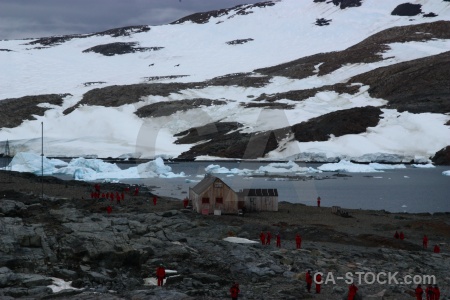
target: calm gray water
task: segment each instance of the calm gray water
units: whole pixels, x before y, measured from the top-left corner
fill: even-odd
[[[279,178],[263,178],[221,174],[215,174],[236,191],[246,188],[277,188],[279,195],[279,201],[284,201],[309,205],[316,205],[317,196],[321,196],[321,205],[328,207],[336,205],[344,208],[384,210],[392,212],[408,212],[412,213],[423,212],[450,212],[450,176],[441,175],[443,171],[450,170],[450,166],[438,166],[434,168],[415,168],[408,165],[406,169],[385,170],[384,172],[368,173],[339,173],[346,176],[335,176],[338,172],[327,172],[311,174],[312,179],[302,180],[283,180]],[[224,162],[193,162],[165,163],[171,167],[174,173],[185,172],[190,177],[168,179],[160,178],[120,180],[121,182],[133,184],[142,184],[154,187],[153,192],[159,195],[182,199],[188,194],[189,187],[192,187],[203,178],[207,165],[215,164],[230,169],[234,168],[255,170],[268,164],[267,162]],[[302,167],[311,167],[316,168],[323,164],[301,164]],[[120,164],[119,166],[124,169],[134,166],[133,164]],[[57,176],[64,179],[72,179],[67,176]],[[0,162],[5,163],[1,158]]]
[[[236,191],[245,188],[277,188],[279,193],[279,201],[284,201],[309,205],[316,205],[317,196],[321,196],[321,205],[327,207],[336,205],[344,208],[384,210],[392,212],[450,212],[450,176],[441,175],[443,171],[450,170],[450,166],[438,166],[434,168],[415,168],[408,165],[406,169],[385,170],[384,172],[368,173],[339,173],[347,176],[335,176],[338,172],[326,172],[310,175],[314,179],[302,180],[279,180],[275,179],[240,176],[228,176],[224,174],[215,174]],[[198,182],[187,182],[187,180],[201,180],[205,173],[205,167],[211,164],[218,164],[223,168],[256,169],[263,165],[267,165],[267,162],[243,162],[239,164],[235,162],[183,162],[181,163],[166,163],[171,166],[174,173],[184,172],[190,176],[186,178],[163,179],[159,178],[145,179],[123,180],[123,182],[143,184],[150,186],[157,186],[154,190],[156,194],[183,199],[187,195],[189,188],[194,186]],[[316,168],[323,164],[304,164],[300,165]]]

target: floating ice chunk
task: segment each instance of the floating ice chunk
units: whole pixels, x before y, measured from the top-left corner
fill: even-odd
[[[435,166],[431,163],[427,163],[429,164],[412,164],[413,167],[418,168],[435,168]]]
[[[407,167],[403,164],[389,164],[373,163],[369,163],[369,167],[370,166],[377,170],[382,170],[399,169],[404,169]]]
[[[54,163],[52,163],[50,159],[34,153],[24,152],[20,152],[15,155],[8,166],[12,171],[33,173],[39,176],[42,172],[46,175],[51,175],[56,169]]]
[[[369,165],[360,164],[356,164],[346,160],[341,160],[340,162],[336,163],[331,163],[325,164],[317,168],[322,171],[333,172],[353,172],[357,173],[372,172],[383,172]]]
[[[293,161],[289,161],[285,163],[270,163],[266,166],[262,166],[258,168],[255,172],[256,173],[321,173],[322,171],[309,167],[301,167]]]

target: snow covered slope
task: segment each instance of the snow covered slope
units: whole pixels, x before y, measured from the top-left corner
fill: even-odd
[[[9,140],[15,151],[40,151],[41,122],[44,122],[45,150],[46,156],[77,156],[91,154],[103,157],[136,156],[146,158],[163,155],[169,157],[220,157],[321,160],[326,161],[345,158],[373,161],[388,157],[403,161],[426,160],[439,150],[450,144],[449,111],[446,106],[415,111],[395,106],[389,96],[375,97],[370,85],[355,79],[359,75],[405,62],[417,61],[413,68],[424,68],[421,59],[443,55],[433,61],[436,65],[449,63],[446,54],[450,49],[450,2],[437,0],[415,0],[406,13],[420,7],[422,14],[403,16],[391,14],[404,0],[373,0],[351,1],[355,6],[343,8],[327,1],[299,0],[285,0],[240,6],[217,12],[194,15],[165,26],[138,26],[99,33],[28,40],[0,40],[0,141]],[[332,123],[344,116],[335,113],[347,110],[349,115],[356,115],[355,109],[367,106],[381,107],[377,121],[365,125],[364,129],[336,134],[332,129],[325,133],[328,138],[304,141],[290,129],[297,124],[314,121],[323,127],[322,117]],[[253,145],[255,133],[268,133],[275,130],[276,141],[269,147],[268,139]],[[180,141],[195,126],[217,134],[213,136],[197,133],[197,138]],[[224,149],[225,139],[230,136],[240,142],[241,151],[235,152]],[[307,96],[298,100],[286,95],[293,91],[306,91]],[[375,36],[368,46],[361,47],[349,54],[348,50],[371,37]],[[50,103],[47,97],[32,99],[24,96],[62,95]],[[300,59],[306,60],[294,66],[298,73],[289,74],[290,64]],[[397,32],[407,32],[406,28],[422,28],[420,32],[413,29],[402,39]],[[217,123],[237,125],[222,132]],[[249,154],[249,147],[263,147],[260,152]],[[395,33],[378,34],[393,27]],[[449,93],[442,95],[445,104],[449,101]],[[431,23],[429,27],[414,27],[425,23]],[[373,78],[367,75],[364,80],[373,82]],[[329,67],[337,59],[339,64]],[[269,98],[278,94],[276,101]]]

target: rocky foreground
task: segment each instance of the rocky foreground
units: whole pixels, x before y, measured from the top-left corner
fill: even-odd
[[[183,208],[181,200],[158,198],[157,204],[153,206],[151,190],[141,187],[138,197],[126,192],[125,199],[121,204],[104,199],[90,199],[93,184],[73,181],[63,181],[50,177],[39,178],[29,174],[0,172],[0,299],[229,299],[229,289],[234,281],[240,282],[240,299],[346,299],[349,284],[337,278],[351,272],[359,289],[357,299],[413,299],[415,285],[392,282],[369,284],[374,273],[384,272],[397,273],[396,280],[401,281],[405,275],[434,275],[441,290],[441,299],[450,299],[450,214],[393,214],[382,211],[349,210],[349,218],[330,213],[332,208],[319,208],[281,202],[279,212],[250,213],[245,215],[203,216]],[[308,269],[334,276],[335,283],[323,284],[321,294],[307,292],[305,286],[305,273]],[[274,237],[270,246],[257,243],[238,244],[222,240],[228,237],[238,237],[258,241],[261,230],[281,234],[281,248],[275,247]],[[169,273],[164,288],[151,284],[156,268],[160,264],[177,273]],[[50,287],[54,282],[55,277],[71,283],[74,289],[54,290]],[[125,186],[121,184],[101,184],[102,191],[122,192]],[[298,232],[303,238],[301,249],[295,249],[295,236]],[[422,238],[425,233],[431,239],[427,250],[422,248]],[[394,231],[405,232],[405,241],[393,239]],[[440,244],[442,253],[436,254],[431,250],[435,244]],[[359,284],[357,272],[368,279]],[[105,210],[108,205],[112,206],[111,215]],[[44,200],[40,198],[43,186]]]

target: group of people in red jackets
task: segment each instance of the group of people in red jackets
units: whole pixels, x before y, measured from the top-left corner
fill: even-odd
[[[306,284],[306,288],[309,294],[311,291],[311,289],[313,281],[313,275],[312,275],[310,270],[309,269],[306,273],[305,278]],[[315,283],[315,292],[316,294],[320,294],[321,290],[322,277],[320,273],[317,273],[314,281]],[[353,300],[356,296],[358,289],[354,283],[352,283],[349,287],[348,296],[348,300]]]
[[[439,288],[436,283],[433,287],[430,283],[425,290],[425,292],[422,288],[420,284],[419,283],[415,290],[416,300],[423,300],[423,294],[425,294],[426,298],[426,300],[439,300],[440,298],[440,292]]]
[[[427,236],[428,235],[424,235],[422,241],[423,250],[428,248],[428,244],[429,240]],[[399,234],[397,230],[394,235],[394,238],[397,239],[404,240],[405,238],[405,236],[403,232],[401,230]],[[433,252],[436,253],[440,253],[440,248],[438,244],[435,244],[433,248]]]
[[[262,230],[259,237],[262,245],[270,245],[271,243],[271,238],[272,236],[269,230],[265,234]],[[301,236],[297,233],[295,237],[296,247],[296,249],[300,249],[301,247],[302,240]],[[281,238],[280,233],[278,233],[275,235],[276,239],[276,247],[280,248],[281,246]]]
[[[260,240],[262,245],[269,245],[271,244],[271,240],[272,236],[270,232],[264,233],[262,230],[260,233]],[[277,238],[277,247],[281,247],[281,240],[278,232],[276,236]]]
[[[125,200],[125,194],[130,194],[134,196],[138,196],[139,194],[139,187],[137,186],[135,187],[133,192],[131,192],[131,190],[129,186],[125,187],[121,193],[120,194],[117,190],[114,194],[114,192],[103,192],[102,193],[100,184],[96,183],[92,192],[91,193],[91,199],[109,199],[113,203],[115,199],[118,205],[122,203],[120,202]],[[112,210],[112,206],[108,205],[106,208],[108,215],[111,214]],[[155,205],[156,207],[157,201],[157,196],[153,196],[153,205]]]
[[[428,241],[429,241],[427,236],[425,235],[424,234],[423,241],[423,248],[426,249],[428,248]],[[433,248],[433,252],[436,253],[440,253],[440,248],[438,244],[435,244]]]
[[[311,291],[311,289],[313,281],[313,277],[310,270],[309,269],[306,273],[305,278],[306,284],[306,288],[309,294]],[[321,289],[321,284],[322,278],[320,274],[317,274],[315,279],[315,291],[318,295],[320,293]]]
[[[405,239],[405,235],[404,235],[403,231],[399,231],[401,232],[399,234],[397,230],[394,235],[394,238],[397,239],[403,240]]]

